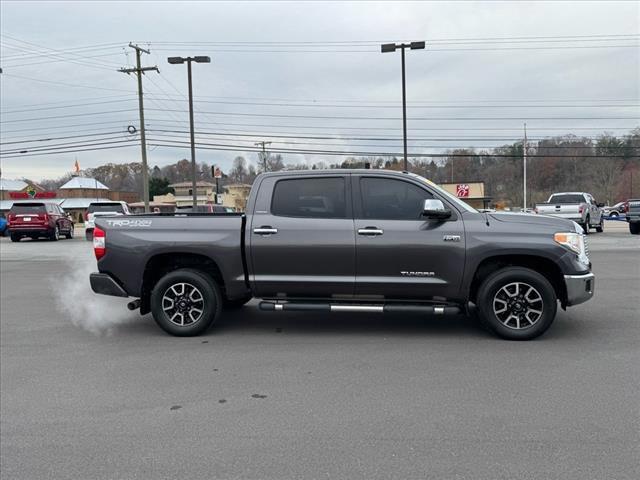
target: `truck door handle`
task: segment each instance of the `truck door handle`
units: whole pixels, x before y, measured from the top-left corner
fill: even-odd
[[[253,233],[255,234],[264,235],[268,235],[277,234],[278,230],[275,228],[270,227],[272,226],[262,226],[258,228],[254,228]]]
[[[364,228],[358,229],[358,234],[361,235],[370,236],[374,236],[383,235],[384,231],[381,229],[376,228],[378,227],[366,227]]]

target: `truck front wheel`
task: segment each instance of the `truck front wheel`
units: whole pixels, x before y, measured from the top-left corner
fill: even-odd
[[[221,312],[222,300],[219,288],[209,276],[196,270],[188,269],[179,269],[171,272],[163,276],[154,287],[151,294],[151,309],[154,319],[159,326],[169,334],[177,336],[196,336],[207,330],[215,321]]]
[[[629,229],[630,233],[636,235],[640,234],[640,222],[635,222],[633,223],[629,223]]]
[[[522,267],[507,267],[493,273],[484,280],[479,288],[476,301],[480,321],[491,331],[502,338],[510,340],[530,340],[543,334],[551,325],[555,317],[557,308],[557,298],[551,283],[542,275],[530,269]]]

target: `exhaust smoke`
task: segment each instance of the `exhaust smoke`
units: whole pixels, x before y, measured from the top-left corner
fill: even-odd
[[[126,299],[95,294],[91,289],[89,282],[89,273],[97,271],[96,260],[90,245],[86,245],[87,248],[73,249],[67,257],[66,265],[68,270],[51,279],[51,283],[57,309],[76,326],[84,329],[96,335],[111,335],[118,325],[135,321],[136,316],[132,315],[125,307]]]

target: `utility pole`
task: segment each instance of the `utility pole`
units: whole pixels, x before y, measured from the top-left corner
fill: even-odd
[[[267,170],[267,158],[266,145],[269,145],[273,142],[259,141],[261,142],[256,142],[254,145],[263,147],[262,148],[262,149],[263,171],[266,172]]]
[[[526,212],[527,206],[527,142],[526,123],[524,123],[524,132],[523,155],[523,212]]]
[[[129,43],[129,47],[136,50],[136,68],[122,68],[118,72],[129,74],[133,73],[137,75],[139,112],[140,122],[142,165],[143,195],[145,213],[149,213],[149,183],[147,162],[146,141],[143,100],[142,77],[145,71],[150,71],[154,70],[159,73],[158,66],[148,67],[141,67],[141,53],[150,54],[150,51]]]

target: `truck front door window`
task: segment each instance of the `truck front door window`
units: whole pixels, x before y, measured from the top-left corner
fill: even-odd
[[[434,198],[429,192],[411,183],[399,180],[379,178],[362,178],[360,182],[362,201],[363,218],[372,219],[397,220],[417,220],[421,219],[425,199]]]

